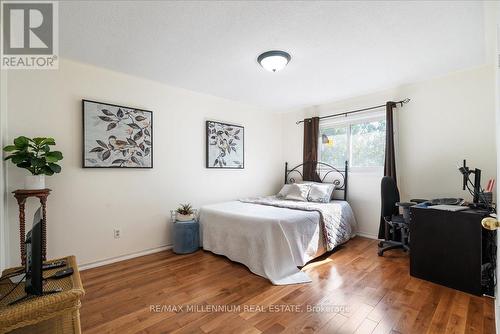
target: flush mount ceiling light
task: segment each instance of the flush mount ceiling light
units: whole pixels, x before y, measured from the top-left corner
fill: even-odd
[[[258,56],[257,60],[260,65],[265,69],[271,72],[277,72],[283,69],[288,64],[291,59],[290,54],[284,51],[276,50],[268,51],[263,53]]]

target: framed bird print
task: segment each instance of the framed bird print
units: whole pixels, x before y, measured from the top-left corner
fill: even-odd
[[[206,168],[212,168],[219,169],[223,168],[232,169],[244,169],[244,127],[232,124],[223,123],[214,121],[206,121]]]
[[[83,118],[83,168],[153,168],[153,115],[152,111],[87,100],[82,100]]]

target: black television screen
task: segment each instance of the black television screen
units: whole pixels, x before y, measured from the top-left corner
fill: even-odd
[[[34,215],[33,226],[31,230],[27,233],[25,245],[26,245],[26,277],[25,292],[29,295],[43,295],[43,290],[42,283],[43,279],[42,274],[42,223],[42,215],[41,208],[39,208]]]

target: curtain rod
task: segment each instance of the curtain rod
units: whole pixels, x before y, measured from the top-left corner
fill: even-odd
[[[319,117],[320,120],[323,119],[335,117],[340,116],[347,116],[347,115],[359,112],[375,109],[381,108],[386,106],[386,104],[382,104],[384,105],[380,105],[361,109],[346,112],[335,114]],[[397,104],[401,104],[401,107],[405,104],[412,101],[408,98],[405,99],[394,103],[397,105]],[[297,125],[304,122],[305,121],[301,120],[296,122]]]

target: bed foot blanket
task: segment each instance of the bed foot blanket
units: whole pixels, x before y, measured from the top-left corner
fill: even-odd
[[[274,196],[269,196],[265,197],[261,197],[244,199],[239,200],[245,203],[250,203],[297,210],[308,211],[314,211],[320,213],[320,225],[323,236],[326,243],[326,250],[331,251],[337,246],[349,240],[354,232],[352,229],[352,223],[341,213],[347,209],[341,205],[345,201],[333,201],[329,203],[302,202],[298,201],[282,200]],[[351,216],[353,216],[352,209],[348,207]]]

